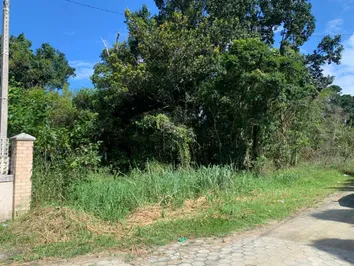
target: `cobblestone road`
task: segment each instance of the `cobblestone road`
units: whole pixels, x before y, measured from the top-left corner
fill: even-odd
[[[354,195],[354,191],[338,194],[328,199],[320,208],[308,212],[267,229],[259,230],[241,235],[236,235],[221,239],[210,238],[188,241],[182,244],[178,243],[156,249],[153,253],[145,257],[137,258],[128,262],[115,257],[101,258],[82,258],[70,261],[65,261],[49,264],[48,262],[40,265],[65,266],[73,265],[78,266],[88,265],[107,266],[146,266],[150,265],[157,266],[173,265],[186,266],[205,266],[209,265],[226,266],[243,266],[310,265],[314,266],[321,265],[327,266],[354,265]]]

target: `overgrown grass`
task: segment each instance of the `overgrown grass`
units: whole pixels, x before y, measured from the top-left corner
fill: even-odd
[[[168,167],[151,167],[146,171],[133,171],[129,176],[117,177],[98,174],[92,175],[87,179],[72,184],[69,190],[67,202],[70,210],[74,209],[78,211],[69,211],[70,217],[66,212],[61,216],[73,229],[80,228],[80,234],[65,234],[65,241],[60,237],[47,243],[37,240],[41,237],[34,232],[28,236],[17,229],[21,227],[21,222],[16,222],[7,227],[0,227],[0,246],[21,251],[16,258],[37,259],[43,257],[68,257],[99,250],[108,247],[129,248],[134,245],[160,245],[175,241],[182,236],[189,238],[219,235],[250,229],[273,220],[280,220],[293,214],[302,208],[311,206],[343,185],[347,179],[340,170],[307,165],[265,175],[256,175],[244,172],[237,172],[231,167],[216,167],[174,170]],[[129,224],[130,215],[145,206],[148,213],[150,206],[157,206],[159,212],[151,224]],[[101,221],[102,227],[108,224],[119,225],[109,234],[102,235],[93,233],[97,230],[82,225],[89,221]],[[186,215],[177,215],[173,210],[183,210],[187,208],[186,200],[204,199],[202,208],[191,208]],[[78,212],[77,217],[85,217],[81,219],[72,218],[73,212]]]
[[[242,183],[245,178],[249,180],[257,180],[258,178],[249,174],[236,173],[231,166],[219,167],[202,167],[198,169],[184,169],[174,170],[170,167],[162,168],[150,168],[146,171],[135,170],[127,176],[115,177],[91,175],[87,181],[80,181],[72,185],[68,194],[68,200],[69,204],[94,215],[106,220],[116,221],[121,220],[132,211],[140,206],[153,204],[181,206],[186,200],[191,199],[225,190],[233,189],[236,183]],[[252,185],[244,186],[239,185],[238,192],[243,193],[252,190]]]
[[[243,204],[253,202],[269,193],[271,197],[267,196],[267,200],[280,200],[295,191],[291,203],[285,201],[282,206],[290,207],[297,198],[296,194],[301,192],[294,188],[305,188],[311,198],[315,192],[321,189],[332,181],[332,175],[338,175],[338,171],[329,169],[321,170],[320,166],[313,167],[309,166],[272,173],[268,175],[256,175],[249,172],[237,172],[231,166],[217,167],[203,167],[196,169],[184,169],[174,170],[170,168],[162,168],[145,171],[133,171],[129,176],[121,177],[112,177],[92,175],[88,180],[78,182],[72,185],[70,189],[68,201],[71,206],[92,214],[105,220],[114,221],[121,221],[130,213],[140,206],[156,204],[164,206],[172,205],[176,207],[181,206],[185,201],[202,197],[207,198],[210,204],[215,208],[215,202],[222,202],[223,206],[218,206],[221,213],[235,212]],[[235,200],[243,197],[243,201]]]
[[[246,175],[234,182],[230,188],[218,193],[215,200],[210,206],[203,216],[195,217],[187,217],[180,219],[165,222],[162,220],[158,223],[140,228],[136,231],[134,235],[126,240],[129,245],[141,243],[159,245],[168,243],[176,239],[181,236],[192,238],[224,235],[233,232],[251,229],[258,225],[264,224],[274,220],[281,220],[296,213],[303,208],[311,206],[343,185],[347,179],[341,172],[334,170],[307,167],[288,170],[280,173],[258,178]]]

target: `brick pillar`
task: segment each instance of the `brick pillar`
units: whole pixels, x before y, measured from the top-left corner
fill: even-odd
[[[11,138],[12,144],[11,167],[11,171],[14,177],[13,192],[13,219],[17,216],[27,212],[30,208],[32,188],[32,181],[31,181],[33,161],[33,145],[36,137],[23,133],[18,135]]]

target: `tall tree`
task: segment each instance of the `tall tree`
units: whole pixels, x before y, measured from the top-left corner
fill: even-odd
[[[88,107],[99,114],[100,136],[103,141],[108,160],[127,165],[133,162],[139,164],[153,158],[164,162],[187,163],[190,157],[198,163],[204,164],[233,162],[242,167],[254,166],[261,156],[269,157],[279,166],[296,162],[301,150],[308,145],[314,130],[312,125],[313,101],[321,90],[321,66],[327,62],[339,63],[341,51],[338,40],[323,39],[314,57],[299,54],[299,47],[310,37],[315,27],[310,4],[308,0],[244,0],[238,1],[198,0],[155,0],[160,12],[156,15],[151,15],[145,6],[137,12],[126,11],[126,21],[129,31],[128,41],[116,44],[109,52],[103,51],[100,63],[96,65],[92,79],[97,89],[94,104]],[[274,30],[281,26],[282,41],[280,49],[273,48]]]
[[[202,17],[209,17],[212,22],[215,19],[230,20],[237,19],[245,30],[247,28],[249,33],[258,32],[266,43],[270,44],[274,44],[274,30],[280,28],[282,37],[281,46],[290,43],[294,47],[299,47],[305,43],[315,30],[315,19],[311,11],[312,6],[309,0],[241,0],[237,1],[231,0],[154,0],[160,11],[159,17],[162,21],[168,19],[173,12],[180,12],[189,17],[191,26],[198,26]],[[235,36],[229,36],[231,41]]]
[[[65,56],[65,54],[55,49],[48,43],[44,44],[34,52],[31,48],[33,44],[26,38],[24,34],[20,34],[19,36],[11,36],[10,41],[10,56],[9,60],[10,70],[10,76],[11,82],[16,83],[12,85],[20,85],[25,88],[29,88],[38,86],[49,89],[62,89],[67,83],[69,78],[75,75],[75,69],[70,66]]]
[[[127,21],[130,34],[128,42],[120,44],[117,48],[111,49],[110,53],[102,52],[102,62],[96,65],[92,79],[97,88],[101,90],[99,99],[100,119],[103,129],[102,136],[108,150],[109,157],[114,157],[113,153],[119,148],[120,157],[125,154],[129,158],[141,158],[142,161],[159,153],[154,151],[161,151],[165,149],[153,148],[145,138],[149,138],[150,133],[138,131],[145,127],[137,125],[144,121],[150,124],[151,119],[145,119],[146,116],[159,118],[168,117],[170,127],[178,129],[181,124],[188,128],[197,118],[199,105],[196,97],[198,85],[215,72],[218,65],[214,60],[219,51],[210,41],[210,35],[203,35],[206,25],[201,25],[197,28],[189,28],[188,18],[177,12],[172,21],[167,21],[159,25],[155,19],[146,17],[145,10],[136,13],[127,13]],[[160,158],[169,158],[172,156],[161,153]],[[160,131],[160,136],[169,134]],[[104,108],[109,104],[112,108]],[[158,141],[159,145],[164,141]]]
[[[313,53],[306,56],[306,63],[308,66],[312,75],[312,81],[316,87],[319,92],[323,90],[333,83],[334,77],[324,74],[323,66],[327,64],[339,64],[342,57],[343,47],[341,43],[341,36],[337,35],[333,37],[326,35],[318,45],[317,49]]]

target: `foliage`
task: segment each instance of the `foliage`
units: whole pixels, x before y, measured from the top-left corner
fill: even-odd
[[[61,94],[53,91],[47,91],[40,88],[36,88],[25,90],[11,86],[9,96],[9,135],[14,135],[25,132],[36,137],[33,184],[34,188],[34,203],[43,200],[62,199],[65,187],[69,181],[81,175],[83,171],[93,170],[98,167],[100,160],[98,153],[99,147],[99,142],[94,142],[93,136],[95,129],[96,114],[85,110],[80,111],[73,105],[71,93],[65,88]]]
[[[137,122],[138,127],[142,128],[144,134],[147,130],[150,135],[149,141],[152,142],[156,139],[154,146],[160,147],[161,141],[163,144],[163,148],[162,152],[166,155],[166,151],[170,151],[172,154],[171,158],[174,159],[173,153],[177,151],[178,155],[179,162],[182,166],[186,167],[190,165],[191,161],[190,149],[190,145],[194,139],[194,135],[192,131],[182,126],[175,126],[167,116],[162,114],[159,114],[155,116],[149,115],[145,116],[142,120]],[[159,153],[159,149],[154,150],[152,146],[151,151],[155,151],[155,154]],[[161,155],[159,160],[163,160]],[[141,137],[137,136],[137,140]]]
[[[308,64],[311,73],[313,78],[313,82],[316,86],[318,91],[321,91],[333,83],[334,77],[328,76],[324,76],[323,71],[323,67],[326,63],[329,64],[340,64],[341,56],[343,49],[343,45],[340,44],[341,40],[341,36],[337,35],[333,38],[327,34],[318,45],[317,49],[313,53],[306,56],[306,64]]]
[[[352,96],[346,95],[339,95],[341,88],[333,86],[326,89],[320,94],[316,101],[318,107],[322,112],[317,126],[316,143],[316,148],[325,159],[329,160],[333,158],[341,157],[344,163],[350,158],[352,157],[354,145],[354,130],[350,122],[350,118],[352,114],[350,110],[344,110],[347,106],[347,99]]]
[[[82,89],[75,95],[69,92],[66,82],[74,73],[63,54],[47,44],[32,52],[31,42],[22,35],[11,38],[11,73],[13,84],[10,93],[10,135],[25,132],[36,136],[36,162],[34,174],[34,202],[58,200],[71,196],[67,189],[78,180],[84,179],[89,172],[97,172],[102,165],[114,173],[128,173],[136,168],[143,170],[148,162],[158,162],[179,169],[194,166],[227,165],[260,173],[266,168],[279,169],[296,165],[302,161],[321,158],[339,157],[346,161],[351,161],[354,136],[352,125],[353,113],[353,97],[341,94],[341,88],[332,84],[333,77],[323,75],[323,66],[327,64],[340,64],[343,49],[340,36],[325,36],[312,54],[302,55],[299,48],[308,40],[315,29],[315,21],[309,0],[251,0],[235,1],[203,0],[197,1],[155,0],[159,12],[153,16],[146,6],[135,12],[126,9],[126,22],[129,32],[128,39],[104,50],[101,55],[101,60],[95,67],[92,79],[95,89]],[[275,44],[274,33],[278,29],[282,38],[279,45]],[[62,89],[59,93],[52,89]]]
[[[94,74],[92,78],[97,87],[95,111],[99,114],[99,122],[102,129],[100,137],[103,141],[103,145],[106,149],[108,162],[118,162],[121,167],[133,163],[144,165],[146,159],[156,156],[170,158],[170,162],[180,162],[180,154],[175,154],[171,159],[171,152],[165,149],[161,141],[158,148],[149,147],[150,132],[140,130],[145,118],[160,115],[168,118],[171,124],[184,128],[188,131],[192,131],[190,126],[197,122],[200,107],[198,103],[196,85],[212,74],[217,66],[213,64],[219,51],[212,45],[208,36],[202,37],[203,26],[197,29],[188,29],[188,23],[182,15],[176,14],[173,22],[167,22],[158,26],[155,19],[146,21],[147,14],[128,14],[128,25],[131,30],[131,35],[127,43],[120,44],[117,49],[112,49],[109,56],[103,52],[102,57],[103,62],[96,65]],[[186,146],[182,150],[187,151]],[[107,104],[111,108],[106,108]],[[154,152],[159,149],[159,153]]]
[[[50,89],[63,89],[68,83],[68,79],[74,75],[75,69],[69,66],[69,64],[65,56],[65,54],[55,49],[49,43],[42,44],[41,47],[32,52],[31,48],[32,44],[23,33],[18,36],[11,36],[10,41],[9,70],[10,69],[9,75],[12,85],[25,88],[40,87]]]
[[[203,108],[204,122],[204,141],[212,141],[207,147],[211,148],[208,153],[211,159],[215,150],[219,151],[216,162],[236,162],[238,166],[250,166],[262,155],[270,155],[264,153],[265,141],[279,132],[285,135],[288,129],[297,117],[287,117],[289,121],[284,121],[287,112],[302,101],[306,100],[311,94],[313,89],[311,85],[306,84],[307,72],[301,56],[295,52],[290,50],[284,55],[274,48],[270,48],[262,42],[256,39],[244,39],[235,41],[231,46],[228,53],[222,56],[222,65],[225,71],[205,84],[200,91],[204,104]],[[286,137],[278,135],[278,141]],[[206,130],[208,124],[213,126]]]
[[[322,68],[324,64],[340,63],[342,48],[340,36],[331,37],[327,36],[321,41],[313,54],[302,56],[298,48],[307,41],[315,29],[310,1],[260,1],[246,0],[241,3],[213,1],[155,1],[160,13],[152,17],[146,6],[136,12],[126,11],[126,21],[129,31],[129,39],[101,54],[102,62],[96,65],[92,80],[98,90],[89,99],[93,100],[94,105],[83,107],[98,113],[101,132],[99,137],[103,142],[106,163],[113,164],[122,170],[131,169],[131,165],[142,167],[146,160],[155,159],[165,163],[185,164],[181,154],[176,153],[176,146],[170,142],[176,143],[168,128],[184,128],[194,136],[182,150],[191,150],[191,161],[200,164],[224,164],[233,163],[241,168],[254,168],[261,158],[272,160],[277,168],[298,163],[304,151],[314,145],[310,136],[319,129],[319,117],[322,111],[316,100],[320,92],[332,83],[334,77],[325,77]],[[270,46],[274,43],[274,30],[282,26],[280,50]],[[168,127],[158,127],[158,117],[168,120]]]
[[[67,81],[75,73],[62,53],[45,43],[33,53],[30,42],[22,35],[11,37],[10,65],[12,82],[10,90],[9,135],[25,132],[37,137],[33,178],[33,206],[55,202],[85,211],[103,220],[118,221],[125,219],[141,207],[157,206],[165,219],[165,208],[178,209],[188,201],[204,200],[206,207],[189,218],[167,220],[147,227],[140,227],[121,241],[130,244],[140,241],[153,244],[173,239],[178,235],[203,236],[243,229],[275,219],[283,218],[329,193],[328,187],[333,187],[345,179],[339,171],[324,169],[323,164],[352,174],[354,139],[354,96],[340,94],[343,89],[333,84],[333,77],[324,75],[323,66],[327,64],[340,64],[343,49],[340,36],[325,36],[312,54],[302,55],[299,48],[308,40],[315,29],[315,21],[309,0],[198,0],[155,0],[159,13],[152,16],[146,6],[135,12],[126,9],[126,22],[129,32],[128,39],[102,51],[100,63],[96,64],[92,78],[95,89],[82,89],[75,96],[68,90]],[[116,244],[111,238],[97,240],[88,230],[82,230],[66,243],[57,240],[49,246],[37,245],[29,252],[42,255],[74,255],[92,250],[106,241]],[[20,238],[0,227],[0,243],[14,244]],[[306,161],[322,161],[321,167],[282,170]],[[280,30],[281,40],[279,45],[275,44],[275,30]]]
[[[191,26],[198,27],[200,22],[207,17],[212,22],[216,19],[221,19],[229,21],[235,18],[239,21],[241,25],[248,33],[256,31],[267,44],[274,44],[274,29],[282,28],[281,33],[282,38],[281,45],[291,43],[294,47],[298,47],[304,44],[315,30],[315,19],[311,12],[312,4],[307,0],[298,0],[294,1],[282,0],[278,1],[268,0],[245,0],[241,1],[223,0],[204,0],[200,1],[188,0],[184,1],[174,0],[154,0],[160,12],[158,16],[160,21],[170,20],[174,13],[179,12],[187,17]],[[236,35],[229,35],[229,40],[233,40]]]

